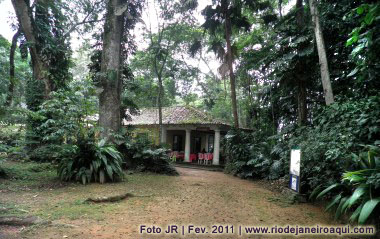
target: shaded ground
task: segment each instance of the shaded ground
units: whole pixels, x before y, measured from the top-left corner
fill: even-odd
[[[34,184],[29,182],[28,186],[21,187],[16,180],[0,180],[0,202],[3,207],[12,208],[15,214],[34,215],[53,222],[51,224],[34,226],[25,228],[5,227],[0,228],[0,238],[122,238],[140,238],[165,237],[165,235],[139,235],[138,230],[139,224],[164,226],[171,224],[207,226],[209,231],[211,226],[215,224],[230,225],[311,225],[320,224],[329,225],[334,224],[329,215],[323,212],[322,208],[308,204],[290,205],[280,194],[267,190],[263,184],[240,179],[222,173],[186,168],[178,168],[181,176],[175,177],[147,174],[136,174],[128,175],[125,182],[105,185],[93,184],[85,186],[78,184],[61,185],[52,179],[55,172],[51,172],[49,184],[46,178],[41,181],[36,180]],[[86,204],[82,202],[87,198],[91,197],[121,194],[127,192],[132,192],[136,195],[153,195],[149,197],[134,197],[117,203],[95,204]],[[250,238],[268,238],[263,236],[250,236]],[[224,238],[236,238],[236,234]],[[180,236],[173,235],[169,238],[176,238]],[[200,238],[209,238],[209,234]],[[196,236],[187,235],[192,238]]]

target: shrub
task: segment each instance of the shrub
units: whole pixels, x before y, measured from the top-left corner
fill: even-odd
[[[225,171],[243,178],[261,178],[274,179],[289,174],[290,149],[296,146],[301,148],[302,155],[301,166],[301,193],[310,194],[318,185],[325,184],[329,185],[340,182],[342,173],[346,170],[354,170],[350,159],[352,153],[359,153],[362,149],[361,145],[373,143],[380,138],[380,96],[375,96],[359,100],[351,99],[324,107],[317,112],[313,112],[314,116],[313,125],[298,127],[293,124],[283,127],[280,133],[269,137],[259,130],[252,132],[243,132],[239,130],[230,130],[223,141],[224,150],[229,160],[226,166]]]
[[[23,149],[24,143],[23,143],[25,135],[25,130],[23,126],[21,125],[1,125],[0,128],[0,154],[2,153],[7,155],[9,157],[15,157],[19,156],[19,158],[24,158],[25,156],[23,153]]]
[[[358,101],[347,101],[343,103],[336,103],[330,106],[324,108],[316,114],[313,126],[301,127],[291,131],[283,131],[279,137],[279,147],[274,149],[284,163],[289,162],[290,153],[290,149],[295,146],[299,146],[302,152],[301,171],[301,191],[304,193],[309,193],[316,187],[321,184],[333,184],[339,182],[342,174],[345,170],[352,170],[351,161],[351,154],[354,153],[358,154],[362,149],[362,145],[368,145],[380,138],[380,127],[379,123],[380,115],[380,97],[371,97]],[[284,170],[288,172],[288,166]]]
[[[103,183],[109,181],[117,181],[121,179],[123,175],[121,167],[122,161],[122,156],[113,145],[107,144],[105,140],[98,140],[95,136],[99,134],[100,129],[96,128],[96,123],[91,116],[96,113],[97,108],[95,92],[89,81],[89,85],[77,84],[74,82],[70,89],[62,91],[52,92],[50,99],[45,101],[40,107],[36,117],[44,121],[39,126],[37,131],[40,132],[43,137],[42,145],[36,149],[30,154],[32,159],[38,161],[58,162],[58,174],[61,179],[65,181],[73,180],[82,182],[84,184],[92,182],[98,182]]]
[[[283,175],[283,171],[281,170],[282,162],[272,159],[270,153],[271,144],[262,139],[257,133],[249,133],[239,130],[230,130],[222,142],[223,147],[227,157],[229,159],[225,169],[226,172],[236,175],[242,178],[262,178],[275,179]]]
[[[64,150],[66,154],[66,157],[60,161],[58,168],[58,174],[61,179],[65,181],[73,180],[80,181],[84,184],[92,182],[97,182],[104,183],[107,181],[119,181],[123,176],[123,172],[121,168],[122,158],[120,153],[116,150],[114,146],[105,144],[105,139],[97,143],[87,140],[85,140],[77,145],[67,145]]]
[[[325,188],[321,185],[315,189],[311,195],[311,198],[319,199],[326,196],[330,198],[333,197],[330,203],[326,208],[327,210],[331,209],[335,209],[335,218],[338,219],[343,214],[349,212],[351,213],[350,221],[356,221],[360,224],[364,224],[370,219],[379,222],[380,200],[380,148],[375,146],[370,146],[370,150],[366,153],[358,155],[353,154],[352,163],[355,171],[348,171],[343,174],[341,182],[330,185]]]
[[[129,136],[126,136],[126,132],[122,131],[120,135],[116,135],[118,147],[120,151],[123,155],[126,168],[134,170],[147,171],[163,174],[172,175],[178,175],[178,173],[173,166],[167,154],[166,148],[156,146],[146,137],[139,137],[133,138]]]

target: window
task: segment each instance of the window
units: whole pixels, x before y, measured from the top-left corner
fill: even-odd
[[[180,135],[174,135],[173,138],[173,151],[180,151],[184,150],[182,148],[182,136]]]
[[[209,135],[208,138],[208,150],[206,150],[210,153],[212,153],[214,148],[214,135]]]

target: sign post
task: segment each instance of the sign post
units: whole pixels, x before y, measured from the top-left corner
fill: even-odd
[[[291,189],[299,193],[300,189],[300,176],[301,156],[301,152],[300,148],[296,147],[294,149],[293,147],[291,151],[290,170],[290,179],[289,183],[290,189]]]

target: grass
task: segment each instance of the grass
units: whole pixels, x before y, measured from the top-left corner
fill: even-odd
[[[29,190],[35,189],[44,186],[47,182],[52,183],[57,183],[58,181],[55,168],[51,164],[47,163],[24,162],[6,161],[2,161],[0,164],[2,169],[5,173],[7,179],[0,179],[0,190],[12,191]]]
[[[282,196],[274,197],[268,197],[267,199],[268,201],[273,203],[283,208],[292,206],[294,204],[292,200],[286,197],[281,195]]]
[[[27,214],[28,212],[27,210],[16,205],[12,203],[6,203],[0,202],[0,216],[23,216]]]
[[[116,214],[122,208],[137,206],[143,210],[152,197],[146,197],[132,198],[116,203],[89,204],[83,202],[89,197],[110,196],[130,192],[136,195],[149,195],[158,192],[154,189],[160,188],[159,194],[163,194],[176,193],[170,185],[172,177],[161,175],[145,173],[143,174],[137,173],[130,175],[126,175],[123,181],[119,183],[99,184],[95,183],[84,186],[78,183],[72,183],[60,182],[57,176],[55,168],[47,163],[4,161],[0,164],[7,174],[7,179],[0,179],[0,208],[7,208],[4,210],[0,211],[0,215],[14,215],[19,216],[27,214],[41,217],[46,220],[71,220],[82,219],[103,220],[107,214]]]

